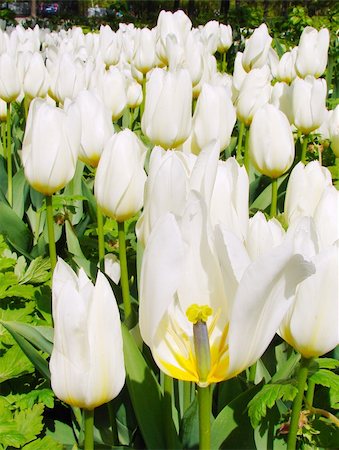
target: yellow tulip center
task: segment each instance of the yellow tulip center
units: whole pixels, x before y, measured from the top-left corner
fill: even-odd
[[[211,369],[211,352],[208,331],[206,322],[209,316],[211,316],[213,312],[212,308],[207,305],[201,305],[193,304],[187,309],[186,314],[189,321],[193,323],[193,327],[194,349],[196,358],[197,370],[199,378],[199,383],[202,387],[205,383],[208,384],[207,380]]]

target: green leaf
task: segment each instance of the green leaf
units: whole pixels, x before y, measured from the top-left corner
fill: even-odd
[[[332,358],[326,358],[320,357],[322,358],[315,358],[314,361],[318,366],[319,368],[326,369],[335,369],[339,368],[339,360]]]
[[[25,208],[25,203],[29,190],[29,186],[26,180],[23,168],[22,168],[13,176],[13,209],[19,218],[22,219],[24,214]]]
[[[30,362],[22,352],[18,346],[14,345],[6,351],[0,359],[0,383],[10,379],[18,377],[24,374],[31,373],[35,370]]]
[[[17,426],[18,431],[25,436],[27,442],[32,440],[42,431],[43,427],[43,417],[44,405],[41,403],[33,405],[31,409],[20,411],[15,413],[14,420]]]
[[[39,256],[31,262],[25,273],[19,279],[19,283],[22,284],[30,282],[31,283],[44,283],[51,277],[50,270],[51,267],[49,258],[43,258]]]
[[[29,341],[14,329],[11,325],[6,322],[0,322],[11,334],[17,343],[28,358],[33,364],[40,373],[44,376],[46,380],[50,380],[50,373],[47,361],[46,361]]]
[[[9,206],[4,203],[0,203],[0,233],[3,234],[13,247],[21,251],[21,253],[27,252],[31,246],[32,236],[29,230],[25,224],[18,216]]]
[[[331,407],[339,409],[339,375],[338,375],[331,371],[326,369],[320,369],[311,376],[309,380],[316,384],[317,384],[330,388],[330,399]]]
[[[5,422],[0,418],[0,443],[6,447],[11,446],[17,448],[21,448],[24,443],[27,442],[24,435],[21,434],[17,429],[16,423],[12,421],[10,422]]]
[[[198,407],[198,400],[196,396],[194,400],[185,412],[182,421],[180,429],[180,433],[182,444],[184,449],[197,448],[199,444],[199,430]]]
[[[13,297],[19,297],[29,299],[31,299],[34,295],[35,288],[30,285],[19,285],[17,276],[11,272],[7,272],[5,273],[0,273],[0,298]]]
[[[249,420],[246,411],[248,403],[263,385],[259,384],[252,387],[235,398],[229,404],[223,408],[214,421],[211,428],[211,448],[216,449],[220,448],[224,441],[231,436],[231,434],[238,430],[243,434],[247,429],[246,438],[248,438],[248,432],[253,434],[253,430],[248,430]]]
[[[38,439],[26,445],[21,449],[26,450],[44,450],[48,449],[49,450],[61,450],[63,449],[63,445],[54,440],[52,437],[48,436],[44,436],[42,439]]]
[[[248,411],[253,428],[259,425],[262,418],[266,416],[267,408],[271,408],[275,404],[278,399],[282,399],[284,401],[293,401],[298,392],[297,388],[291,384],[280,384],[272,383],[264,386],[258,394],[249,402],[248,407]]]
[[[124,325],[122,330],[124,345],[124,352],[126,372],[126,380],[128,389],[139,426],[147,448],[152,449],[161,449],[166,448],[166,443],[164,431],[165,427],[163,420],[162,397],[159,385],[153,373],[148,366],[128,330]]]
[[[18,322],[10,322],[1,322],[2,324],[11,334],[16,333],[24,338],[32,344],[38,349],[44,351],[50,355],[52,351],[53,346],[53,342],[50,338],[46,338],[46,332],[53,334],[53,329],[49,327],[35,326],[30,325],[26,323]]]

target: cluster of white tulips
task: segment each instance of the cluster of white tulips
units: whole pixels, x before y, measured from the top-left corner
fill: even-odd
[[[307,360],[330,352],[338,343],[338,283],[339,195],[332,183],[331,172],[318,161],[307,162],[307,146],[312,132],[330,141],[334,153],[339,158],[339,106],[330,112],[326,108],[327,86],[324,78],[329,44],[329,31],[305,27],[298,45],[278,58],[265,23],[256,29],[246,42],[244,52],[236,55],[233,76],[225,72],[225,57],[218,68],[216,54],[225,55],[232,42],[232,28],[214,21],[195,29],[182,10],[175,13],[161,11],[156,28],[139,29],[122,23],[116,32],[106,25],[97,33],[84,34],[80,28],[57,32],[36,28],[25,30],[20,26],[0,32],[0,91],[2,120],[8,119],[12,102],[24,101],[28,112],[22,148],[22,162],[27,180],[33,188],[47,196],[47,209],[51,204],[51,196],[66,186],[74,176],[78,159],[95,169],[94,194],[97,202],[100,264],[105,258],[101,214],[116,220],[123,234],[124,222],[140,213],[135,230],[139,244],[143,251],[139,288],[139,326],[143,341],[148,345],[159,368],[170,377],[195,383],[201,388],[234,377],[260,359],[276,332]],[[59,398],[70,404],[91,410],[115,397],[123,387],[125,375],[119,313],[113,293],[106,278],[99,271],[95,287],[81,268],[78,276],[59,258],[53,277],[54,348],[50,364],[53,389]],[[249,181],[261,174],[272,178],[272,202],[270,219],[260,212],[249,216]],[[277,193],[279,178],[292,168],[282,213],[277,220]],[[131,314],[126,263],[120,259],[125,321]],[[238,118],[236,156],[222,161],[219,156],[230,144]],[[301,155],[296,156],[295,141],[301,141]],[[129,120],[125,128],[120,121],[127,111]],[[50,251],[56,261],[50,233]],[[7,160],[12,157],[7,146]]]

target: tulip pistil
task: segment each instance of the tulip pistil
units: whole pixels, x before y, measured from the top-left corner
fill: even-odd
[[[207,323],[206,324],[208,317],[212,315],[213,310],[207,305],[201,305],[193,304],[187,309],[186,314],[189,321],[193,323],[193,334],[195,355],[196,357],[197,370],[199,378],[199,385],[202,387],[208,385],[207,379],[211,368],[211,355]]]

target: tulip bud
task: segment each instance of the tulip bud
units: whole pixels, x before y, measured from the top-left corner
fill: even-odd
[[[23,79],[23,89],[25,94],[32,98],[38,97],[45,97],[47,93],[48,89],[48,75],[47,70],[42,57],[40,53],[36,52],[34,54],[30,54],[25,69]]]
[[[315,28],[308,26],[304,28],[304,29],[301,35],[298,47],[295,65],[298,74],[301,78],[305,78],[308,74],[317,78],[323,74],[326,68],[328,55],[328,51],[330,38],[328,29],[324,28],[318,32]]]
[[[293,162],[295,154],[294,141],[293,136],[289,122],[286,116],[279,110],[271,104],[266,104],[255,113],[250,129],[249,144],[249,153],[253,164],[259,172],[273,178],[277,178],[287,171],[291,166]]]
[[[143,98],[143,94],[141,85],[134,80],[133,79],[129,81],[128,80],[128,85],[126,93],[127,97],[127,106],[132,109],[136,108],[138,106],[142,103]]]
[[[313,216],[315,210],[326,187],[331,186],[332,182],[331,174],[327,168],[321,166],[318,161],[313,161],[305,166],[300,162],[295,166],[291,173],[286,191],[285,206],[285,216],[287,224],[291,224],[297,221],[300,217],[307,216]]]
[[[283,54],[278,64],[277,71],[277,79],[284,82],[289,83],[295,79],[297,75],[295,68],[295,63],[297,55],[297,47],[296,47],[290,51]]]
[[[85,90],[79,93],[75,102],[79,109],[81,120],[81,143],[79,155],[79,159],[95,168],[97,166],[105,144],[114,132],[113,124],[112,123],[110,113],[105,106],[101,99],[96,96],[93,92]]]
[[[99,272],[94,286],[81,268],[78,277],[64,261],[59,258],[53,274],[52,299],[54,326],[54,344],[50,361],[51,385],[54,392],[57,397],[70,405],[91,410],[111,400],[117,396],[124,385],[125,375],[121,327],[118,307],[112,290],[104,275]]]
[[[268,33],[267,25],[263,23],[260,27],[256,28],[250,38],[246,40],[242,61],[244,69],[248,72],[255,68],[260,68],[267,64],[268,53],[271,45],[272,39]]]
[[[186,69],[181,69],[174,72],[167,72],[161,69],[154,69],[151,74],[146,86],[146,97],[145,108],[141,124],[142,131],[155,145],[159,145],[166,149],[171,148],[175,148],[182,144],[189,136],[191,129],[192,88],[190,74]]]
[[[219,35],[218,50],[221,54],[225,52],[231,47],[232,43],[232,29],[230,25],[225,25],[220,23],[219,26]]]
[[[286,116],[291,124],[293,123],[293,116],[291,111],[292,107],[292,88],[287,83],[283,82],[276,82],[272,88],[271,95],[270,103],[282,111]]]
[[[100,207],[104,214],[120,222],[127,220],[132,217],[140,210],[143,205],[143,196],[144,186],[146,179],[146,174],[143,168],[146,152],[146,148],[136,135],[128,129],[126,129],[110,137],[111,138],[106,144],[98,165],[95,180],[94,190],[95,196]]]
[[[78,111],[72,103],[66,111],[56,107],[40,99],[34,99],[30,106],[22,148],[22,159],[26,178],[33,188],[46,195],[51,195],[65,186],[73,177],[75,172],[80,144],[80,119]]]
[[[137,29],[135,34],[134,41],[135,42],[134,51],[132,62],[136,69],[144,74],[151,70],[155,65],[156,60],[155,49],[155,29],[151,30],[147,28]]]
[[[237,114],[238,118],[248,126],[251,124],[254,114],[258,109],[269,101],[271,90],[270,79],[271,75],[268,66],[265,66],[260,69],[251,70],[244,80],[241,86],[239,95],[236,104]]]
[[[116,67],[112,67],[107,71],[99,72],[96,80],[92,80],[93,88],[96,88],[98,93],[104,102],[106,106],[111,112],[113,121],[117,120],[122,116],[127,103],[126,88],[126,79],[124,74]]]
[[[236,119],[235,109],[232,103],[228,90],[221,86],[215,86],[205,83],[203,86],[197,102],[192,124],[192,152],[197,154],[211,141],[215,139],[219,139],[220,145],[220,150],[225,149],[229,144],[232,132]]]
[[[9,53],[4,53],[0,55],[0,98],[8,103],[16,100],[20,93],[21,87],[18,75],[14,58],[9,55]]]
[[[293,121],[295,126],[304,134],[308,134],[318,128],[322,123],[325,118],[326,105],[326,94],[327,90],[326,81],[323,79],[316,79],[311,76],[307,76],[305,80],[298,78],[295,79],[292,84],[292,112],[294,119]]]
[[[54,92],[53,92],[55,99],[61,103],[64,103],[66,98],[73,100],[80,91],[86,88],[84,65],[82,61],[69,53],[65,52],[60,56],[55,74],[56,78]]]
[[[99,41],[100,51],[104,62],[106,66],[115,65],[119,62],[122,44],[118,34],[113,31],[109,25],[101,25],[100,30],[99,37]]]

